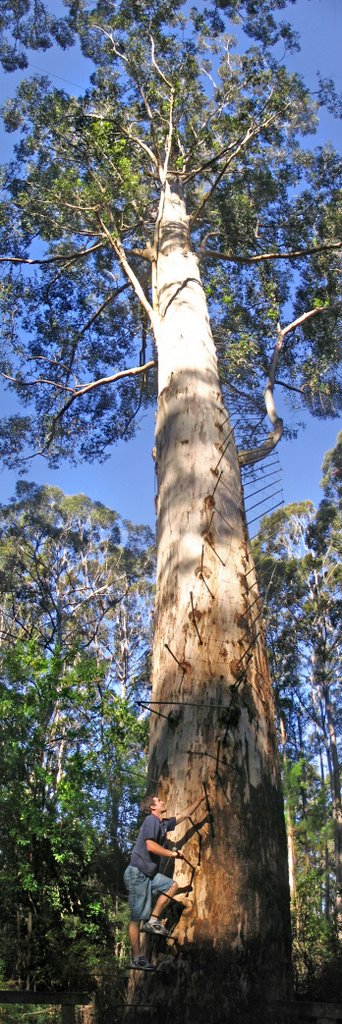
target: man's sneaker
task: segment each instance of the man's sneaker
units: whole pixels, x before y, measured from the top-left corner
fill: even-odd
[[[149,933],[166,937],[169,937],[169,932],[167,928],[158,920],[154,921],[149,921],[144,924],[142,928],[142,931]]]
[[[152,971],[155,969],[144,956],[136,956],[133,960],[131,964],[131,968],[139,970]]]

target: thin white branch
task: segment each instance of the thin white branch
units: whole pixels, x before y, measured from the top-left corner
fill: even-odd
[[[105,377],[90,382],[84,385],[76,385],[73,387],[61,384],[60,382],[42,378],[31,381],[23,381],[2,373],[2,377],[11,381],[19,386],[26,387],[37,385],[46,384],[57,389],[63,390],[70,393],[70,397],[62,408],[57,414],[55,418],[55,423],[66,412],[75,399],[103,385],[114,383],[119,380],[129,376],[134,376],[145,372],[157,365],[155,360],[151,360],[140,366],[127,369]]]
[[[280,324],[278,324],[277,331],[277,341],[274,348],[270,365],[268,380],[264,394],[265,405],[268,416],[273,427],[273,430],[262,444],[254,449],[243,451],[239,453],[239,459],[240,465],[247,465],[252,464],[265,458],[276,446],[279,442],[283,434],[283,420],[278,416],[274,400],[274,391],[275,377],[286,335],[291,331],[305,323],[309,318],[333,308],[332,306],[326,305],[326,306],[307,311],[286,327],[282,329]]]
[[[204,67],[200,67],[199,71],[200,70],[205,76],[207,76],[214,88],[215,89],[219,88],[218,87],[217,83],[214,80],[211,75]]]
[[[138,279],[128,261],[123,247],[120,241],[113,237],[99,215],[99,221],[104,232],[116,254],[120,262],[126,276],[132,285],[136,295],[147,315],[153,330],[155,332],[156,315],[149,302]]]
[[[83,386],[80,386],[74,389],[72,394],[65,404],[54,417],[50,433],[43,449],[38,450],[28,457],[26,461],[38,455],[46,457],[45,454],[53,440],[58,422],[67,411],[76,399],[100,386],[113,383],[125,377],[138,375],[145,372],[157,364],[152,360],[141,366],[131,368],[127,370],[120,371],[115,374],[91,382]]]
[[[154,165],[158,168],[158,161],[152,149],[140,138],[135,135],[133,135],[131,130],[121,126],[121,130],[123,134],[131,141],[145,152],[149,157]]]
[[[156,366],[156,360],[150,360],[144,365],[117,372],[117,373],[99,379],[73,389],[74,393],[72,396],[72,400],[98,387],[109,383],[113,383],[125,377],[137,375],[146,371]],[[70,405],[70,399],[67,404]]]
[[[195,222],[212,195],[215,191],[219,183],[232,161],[237,157],[239,153],[249,142],[253,138],[272,121],[271,116],[267,121],[260,124],[254,128],[249,128],[240,143],[235,148],[224,164],[212,185],[208,190],[198,208],[190,217],[191,225]]]
[[[156,167],[158,167],[158,162],[152,149],[140,138],[132,134],[131,127],[127,128],[121,123],[120,128],[121,133],[131,141],[146,152],[149,157]],[[113,123],[113,119],[103,114],[99,114],[96,112],[92,112],[84,115],[90,119],[96,119],[103,123]]]
[[[117,48],[116,42],[114,37],[112,33],[107,31],[103,26],[97,25],[95,23],[94,27],[109,39],[112,44],[115,54],[126,63],[128,63],[128,59],[124,53],[120,52]]]
[[[28,387],[45,384],[56,388],[62,390],[70,392],[73,396],[74,390],[75,389],[71,386],[64,385],[59,382],[44,378],[40,378],[32,380],[26,380],[24,381],[14,377],[1,371],[0,372],[2,378],[11,382],[15,384],[20,387]]]
[[[170,103],[169,118],[169,128],[167,140],[165,150],[166,150],[165,155],[164,165],[161,178],[162,184],[166,181],[169,161],[171,153],[173,134],[173,118],[174,96],[174,91],[171,87]]]
[[[152,64],[161,78],[168,87],[170,89],[172,89],[172,84],[166,77],[160,68],[156,61],[155,56],[155,46],[153,38],[151,34],[149,37],[151,42],[151,56]]]
[[[329,304],[325,304],[327,305],[319,307],[310,310],[304,313],[300,316],[294,321],[285,328],[284,328],[282,332],[284,336],[301,325],[314,316],[326,311],[335,308]]]

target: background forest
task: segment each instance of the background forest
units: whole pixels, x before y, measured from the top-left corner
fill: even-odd
[[[127,958],[127,907],[122,876],[139,818],[139,801],[146,785],[146,745],[148,717],[143,704],[148,699],[154,557],[151,529],[122,522],[116,513],[80,495],[70,497],[55,488],[21,482],[11,503],[1,507],[0,574],[1,596],[1,952],[3,982],[32,987],[93,988],[96,980],[119,973]],[[294,966],[297,992],[319,999],[338,997],[336,908],[338,871],[338,839],[341,700],[338,668],[341,613],[341,516],[342,438],[340,434],[335,449],[327,454],[323,468],[323,497],[317,511],[310,502],[285,507],[264,518],[254,543],[277,706],[277,719],[285,796],[292,900]]]

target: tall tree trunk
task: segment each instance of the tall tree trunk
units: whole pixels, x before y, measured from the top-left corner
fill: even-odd
[[[150,789],[165,797],[170,815],[190,804],[207,787],[213,820],[208,820],[207,803],[197,810],[194,825],[187,822],[177,828],[176,838],[191,866],[176,861],[176,878],[182,886],[193,885],[193,892],[182,900],[184,907],[174,933],[177,943],[164,948],[168,973],[134,980],[135,987],[147,986],[150,1020],[160,1019],[160,1002],[165,998],[172,1023],[242,1020],[249,1009],[257,1021],[256,1004],[288,995],[290,982],[290,937],[287,853],[271,687],[259,615],[255,575],[248,548],[239,463],[220,388],[215,351],[197,259],[191,251],[187,217],[182,199],[166,186],[156,230],[156,264],[153,298],[161,319],[158,341],[159,395],[156,435],[158,485],[158,557],[150,752]],[[174,903],[170,914],[178,917]]]

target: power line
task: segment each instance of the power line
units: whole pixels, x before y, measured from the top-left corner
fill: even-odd
[[[54,77],[81,90],[85,88],[80,85],[69,80],[68,80],[61,76],[51,71],[46,70],[39,67],[35,65],[30,62],[29,61],[27,66],[39,71],[49,76]]]

